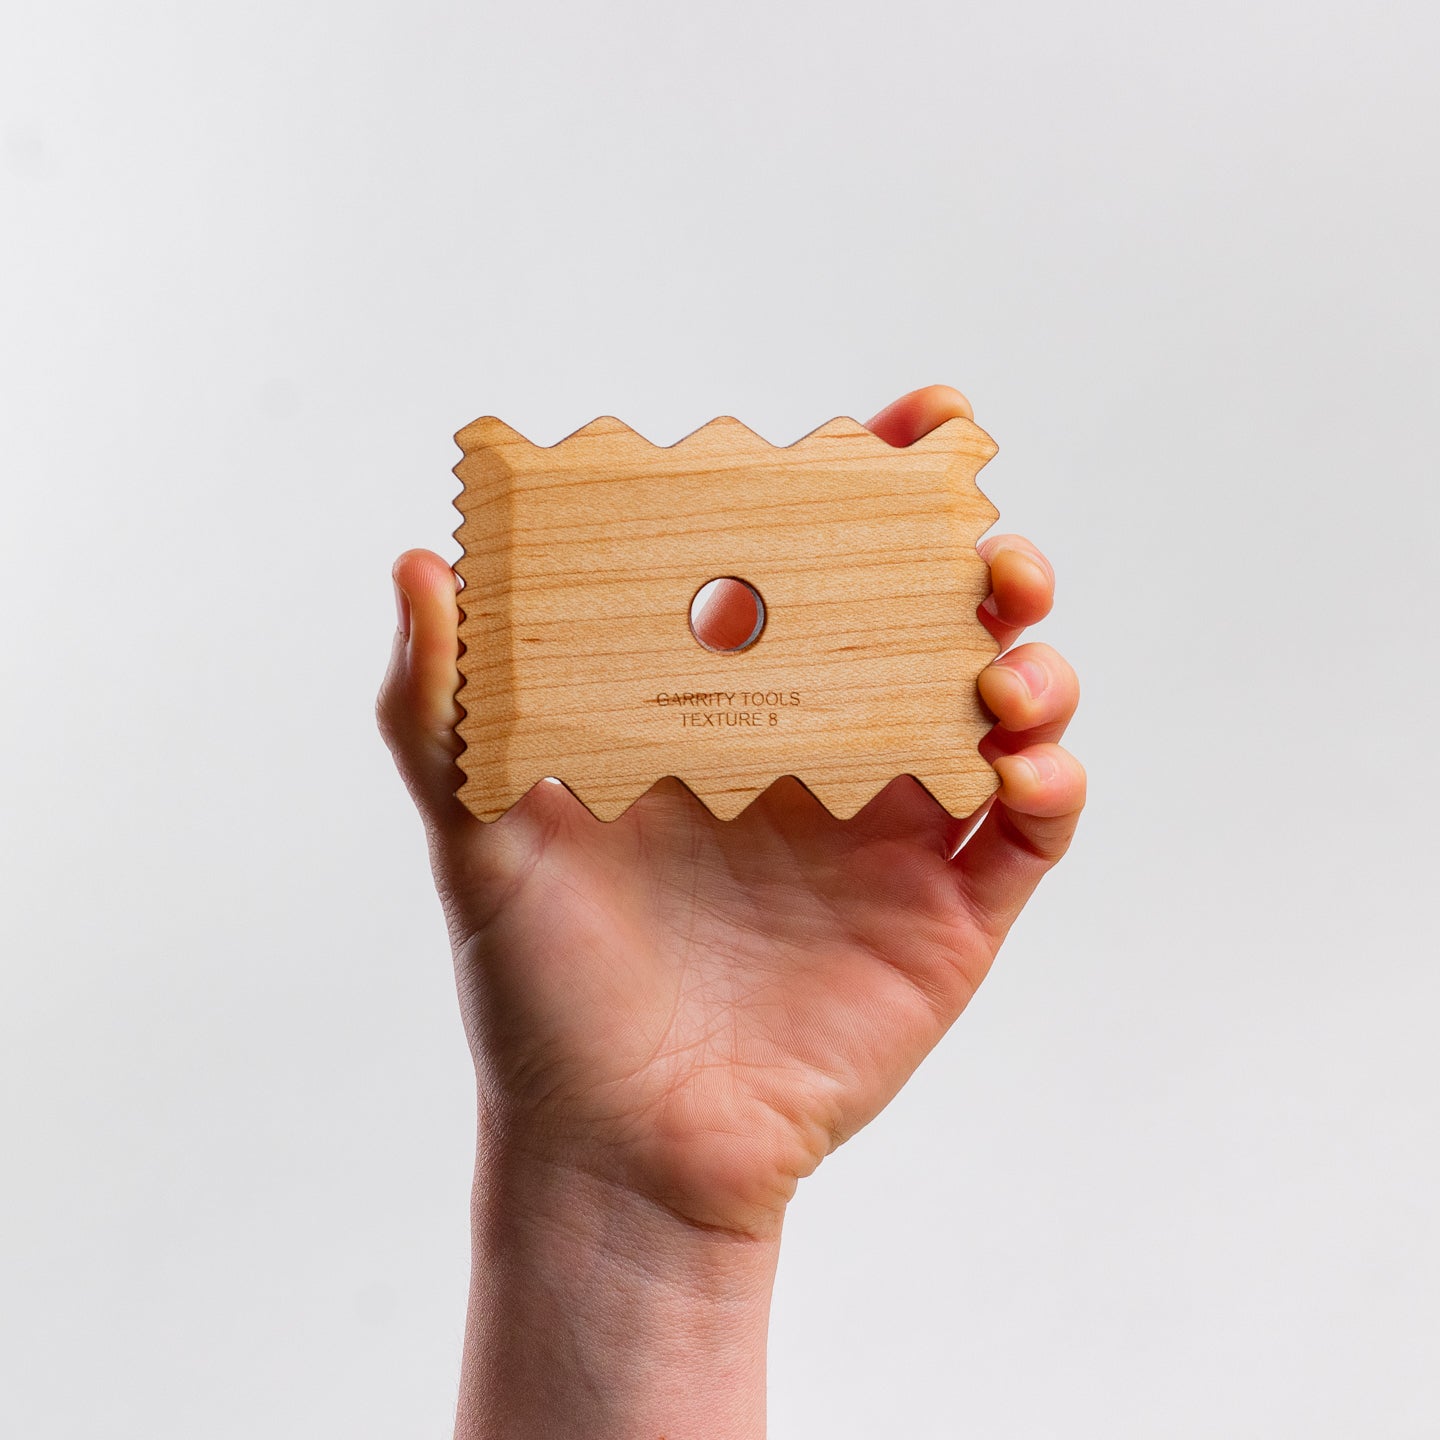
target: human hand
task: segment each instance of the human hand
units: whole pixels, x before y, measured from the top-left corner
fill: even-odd
[[[719,822],[677,779],[663,779],[613,822],[600,822],[558,782],[539,783],[497,822],[478,822],[456,801],[458,611],[453,572],[436,554],[411,550],[394,567],[401,621],[378,707],[381,727],[425,823],[451,938],[464,1020],[477,1071],[484,1145],[497,1168],[627,1199],[668,1224],[740,1241],[773,1242],[796,1183],[882,1109],[966,1006],[1033,888],[1069,845],[1085,795],[1082,768],[1058,743],[1077,705],[1078,683],[1068,663],[1043,643],[1009,649],[980,675],[980,693],[997,720],[981,747],[1002,782],[994,802],[957,855],[971,821],[950,817],[912,777],[899,777],[849,821],[838,821],[792,777],[777,781],[733,821]],[[1054,579],[1048,563],[1027,540],[1002,535],[981,543],[994,587],[979,616],[1004,648],[1051,609]],[[971,407],[957,391],[935,386],[904,396],[869,423],[891,444],[906,444]]]

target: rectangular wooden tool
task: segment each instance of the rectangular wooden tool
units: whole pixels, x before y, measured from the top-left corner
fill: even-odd
[[[897,774],[913,774],[951,814],[970,814],[994,791],[997,779],[975,747],[992,722],[977,696],[976,678],[998,647],[975,613],[989,589],[988,569],[974,545],[999,515],[974,482],[997,446],[974,422],[955,417],[907,448],[894,448],[852,419],[836,418],[789,446],[775,447],[732,417],[717,418],[671,447],[656,446],[613,417],[597,419],[552,447],[535,446],[497,418],[484,417],[460,431],[462,624],[462,801],[483,821],[498,818],[539,779],[556,776],[602,820],[613,819],[663,775],[677,776],[722,820],[733,817],[778,776],[795,775],[839,818],[851,816]]]

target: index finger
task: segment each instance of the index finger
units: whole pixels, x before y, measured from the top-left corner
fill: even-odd
[[[952,418],[974,419],[973,408],[965,395],[951,386],[931,385],[907,393],[884,408],[867,423],[867,428],[894,446],[907,446]]]

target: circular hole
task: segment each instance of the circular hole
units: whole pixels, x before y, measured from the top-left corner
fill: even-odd
[[[713,651],[735,652],[745,649],[757,640],[765,625],[765,606],[757,590],[747,582],[735,577],[720,577],[709,581],[697,591],[691,602],[688,620],[692,633],[701,645]]]

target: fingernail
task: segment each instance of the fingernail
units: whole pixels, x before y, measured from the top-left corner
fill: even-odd
[[[1003,662],[1006,668],[1018,677],[1031,699],[1038,699],[1048,687],[1049,675],[1043,666],[1033,660],[1022,658]]]
[[[397,582],[393,584],[397,615],[397,628],[402,639],[409,640],[411,622],[410,603],[407,595]]]
[[[1054,757],[1047,753],[1042,752],[1037,754],[1028,754],[1011,757],[1028,770],[1032,781],[1038,785],[1043,785],[1055,779],[1058,773],[1058,766]]]
[[[1054,585],[1055,577],[1047,562],[1043,561],[1031,554],[1025,553],[1020,557],[1035,579],[1042,586],[1048,587]]]

